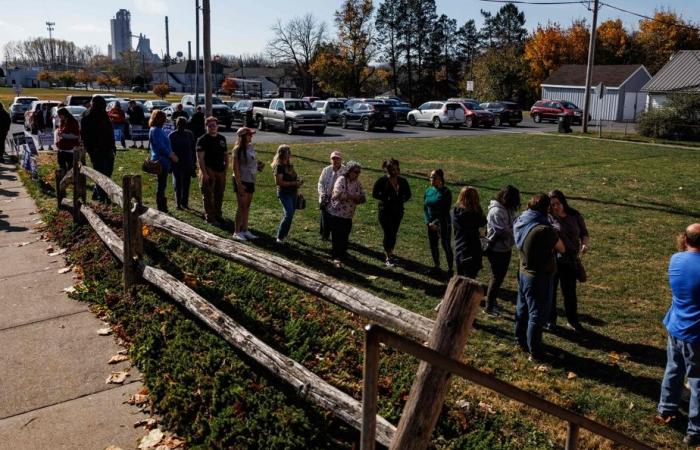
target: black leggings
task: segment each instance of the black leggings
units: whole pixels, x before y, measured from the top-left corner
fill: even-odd
[[[392,253],[396,245],[397,235],[403,216],[403,212],[397,213],[380,212],[378,218],[380,224],[384,232],[383,245],[384,250],[386,254]]]
[[[451,242],[451,235],[452,233],[449,218],[446,218],[439,221],[439,230],[432,230],[428,227],[428,235],[431,253],[434,267],[439,268],[440,266],[440,257],[439,253],[438,242],[441,242],[446,257],[448,270],[452,271],[454,257]]]
[[[548,321],[553,324],[556,324],[557,318],[556,298],[559,285],[561,285],[561,289],[564,300],[564,307],[567,320],[571,325],[577,325],[579,321],[577,310],[577,296],[576,287],[577,281],[576,276],[575,263],[563,262],[558,259],[557,268],[557,273],[554,277],[554,286],[551,306],[551,310]]]
[[[487,299],[487,308],[494,308],[497,304],[497,299],[500,288],[508,271],[511,258],[511,251],[503,252],[488,251],[487,255],[490,265],[491,276],[488,288]]]
[[[349,237],[352,227],[352,220],[331,215],[329,215],[331,219],[332,259],[343,260],[347,255],[347,251],[349,243]]]

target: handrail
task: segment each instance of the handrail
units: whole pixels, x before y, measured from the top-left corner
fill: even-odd
[[[376,417],[377,374],[375,368],[378,363],[380,343],[383,343],[475,383],[546,413],[557,417],[569,423],[566,450],[577,448],[577,435],[578,427],[584,428],[594,433],[635,450],[654,450],[652,447],[602,424],[553,403],[456,360],[447,357],[427,347],[405,338],[379,325],[370,324],[365,327],[366,336],[365,347],[365,365],[363,385],[363,442],[362,450],[370,450],[374,448],[372,438],[374,434],[372,412]],[[371,433],[370,437],[364,434]]]

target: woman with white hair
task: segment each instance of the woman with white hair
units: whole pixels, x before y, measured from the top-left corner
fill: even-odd
[[[343,259],[347,256],[347,252],[349,237],[352,227],[352,221],[356,206],[366,202],[366,197],[361,184],[358,178],[361,172],[361,165],[355,161],[350,161],[345,165],[342,175],[335,181],[330,203],[326,209],[331,219],[332,256],[333,264],[336,268],[341,268]]]

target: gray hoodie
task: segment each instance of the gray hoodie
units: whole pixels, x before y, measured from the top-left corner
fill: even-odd
[[[497,252],[509,252],[515,243],[513,233],[513,224],[516,217],[516,211],[512,210],[508,210],[499,202],[495,200],[491,200],[488,208],[487,221],[487,232],[486,237],[489,242],[488,249]]]

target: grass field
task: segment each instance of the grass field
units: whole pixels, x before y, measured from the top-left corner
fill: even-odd
[[[581,336],[561,329],[543,337],[551,358],[544,369],[528,362],[512,343],[513,309],[517,256],[513,259],[500,304],[506,313],[497,319],[480,314],[464,355],[467,362],[504,380],[615,427],[660,448],[681,448],[685,419],[672,427],[662,427],[652,422],[665,360],[665,331],[661,322],[670,301],[666,270],[678,231],[700,218],[698,150],[668,148],[550,136],[503,135],[490,137],[382,140],[292,146],[294,165],[307,182],[302,191],[309,201],[309,208],[297,212],[288,242],[283,247],[274,243],[274,233],[283,212],[276,198],[269,164],[260,175],[251,213],[251,229],[261,237],[255,245],[342,279],[419,313],[433,317],[433,309],[444,291],[444,284],[425,275],[431,262],[422,214],[422,193],[428,185],[427,175],[432,168],[442,167],[454,196],[464,184],[478,188],[484,208],[497,190],[508,183],[519,187],[525,200],[534,193],[560,188],[586,219],[591,236],[590,251],[585,260],[590,281],[579,286],[579,308],[583,324],[589,331]],[[353,159],[363,163],[362,183],[368,192],[377,176],[382,159],[393,156],[401,161],[402,174],[409,180],[414,196],[407,206],[397,245],[397,253],[403,262],[398,269],[384,267],[375,201],[359,206],[351,237],[351,259],[344,269],[335,272],[328,263],[329,245],[318,238],[318,210],[314,207],[316,180],[332,149],[341,149],[346,160]],[[566,425],[459,379],[454,384],[447,403],[454,410],[460,398],[477,399],[484,404],[477,409],[493,410],[511,432],[520,422],[550,437],[551,441],[534,447],[562,447]],[[201,218],[201,200],[194,185],[190,203],[196,212],[175,211],[171,195],[169,202],[174,216],[221,235],[231,234],[209,226]],[[113,179],[119,180],[122,174],[138,173],[145,151],[119,152]],[[582,439],[586,448],[612,448],[607,441],[582,432]],[[229,178],[223,214],[231,219],[236,208]],[[144,189],[145,203],[154,205],[155,180],[145,177]],[[260,158],[270,162],[276,146],[256,145]],[[477,448],[472,445],[454,443],[443,448]],[[479,278],[486,282],[488,271],[484,268]]]
[[[81,95],[104,94],[108,93],[113,94],[119,97],[134,98],[156,99],[160,98],[151,92],[145,93],[140,93],[124,92],[118,91],[74,89],[56,88],[24,88],[20,95],[37,97],[41,100],[53,100],[64,101],[67,95]],[[17,96],[12,88],[6,87],[0,87],[0,100],[8,110],[15,96]],[[181,100],[183,95],[171,94],[166,97],[166,100],[173,102]]]

